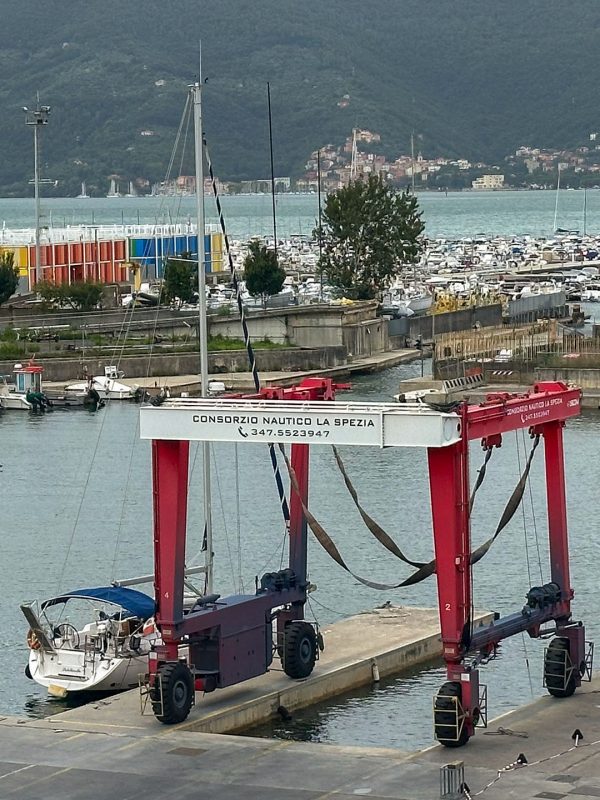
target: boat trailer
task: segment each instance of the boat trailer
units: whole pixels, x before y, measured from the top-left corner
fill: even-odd
[[[252,397],[213,399],[178,398],[140,409],[141,438],[152,440],[156,622],[162,638],[150,655],[147,687],[154,713],[162,723],[177,723],[186,718],[194,701],[194,689],[208,691],[237,683],[267,671],[276,652],[290,678],[306,678],[312,671],[322,642],[316,629],[303,619],[307,594],[307,525],[302,506],[308,507],[309,444],[355,445],[387,447],[423,447],[427,449],[440,623],[447,678],[434,700],[434,727],[437,740],[449,747],[465,745],[477,725],[486,723],[486,691],[479,681],[479,665],[494,655],[501,640],[524,631],[532,637],[555,635],[544,655],[544,682],[551,695],[567,697],[591,674],[592,646],[586,645],[584,624],[572,621],[565,482],[562,430],[566,419],[580,414],[580,391],[559,382],[537,383],[527,395],[491,394],[480,405],[463,404],[442,409],[421,403],[391,404],[334,401],[335,386],[327,379],[308,379],[291,389],[269,388]],[[261,577],[254,594],[221,598],[218,594],[201,597],[191,609],[184,609],[184,583],[189,441],[291,443],[290,464],[298,485],[290,495],[289,567]],[[547,507],[551,582],[528,590],[524,608],[479,627],[473,627],[470,516],[469,440],[480,440],[484,451],[501,446],[503,434],[521,429],[544,440]],[[181,645],[189,648],[187,661],[181,658]]]

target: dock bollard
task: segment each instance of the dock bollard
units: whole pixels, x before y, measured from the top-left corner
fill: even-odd
[[[380,679],[379,668],[376,660],[372,659],[371,661],[372,677],[374,683],[378,683]]]
[[[464,800],[465,796],[464,765],[464,761],[455,761],[440,767],[440,800]]]

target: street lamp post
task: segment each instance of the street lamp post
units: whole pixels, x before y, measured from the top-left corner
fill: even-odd
[[[36,285],[42,281],[43,277],[41,261],[40,234],[40,197],[39,186],[40,182],[39,175],[39,131],[41,127],[48,124],[48,118],[50,111],[50,106],[45,105],[39,106],[39,99],[35,109],[22,108],[26,115],[26,125],[33,126],[34,138],[34,186],[35,208],[35,248],[36,270]]]

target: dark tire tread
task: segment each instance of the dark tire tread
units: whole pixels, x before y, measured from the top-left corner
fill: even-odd
[[[308,677],[312,673],[317,657],[317,639],[314,627],[309,623],[302,621],[295,621],[288,624],[285,629],[285,633],[282,658],[282,663],[285,673],[293,679],[300,679]]]
[[[448,681],[441,686],[435,699],[434,706],[434,730],[436,738],[443,746],[454,748],[464,746],[470,738],[465,724],[464,724],[457,739],[453,738],[456,722],[456,707],[452,698],[456,696],[460,707],[461,689],[460,683],[456,681]]]
[[[182,722],[187,718],[194,701],[194,678],[188,666],[181,662],[170,662],[160,666],[151,693],[152,708],[157,720],[164,724],[177,724]],[[162,705],[160,695],[160,684],[162,684]]]
[[[575,691],[577,687],[577,679],[575,669],[572,670],[565,687],[564,680],[565,660],[569,659],[570,649],[569,639],[566,637],[560,637],[556,636],[550,643],[546,651],[544,662],[544,675],[546,687],[549,694],[559,698],[570,697]]]

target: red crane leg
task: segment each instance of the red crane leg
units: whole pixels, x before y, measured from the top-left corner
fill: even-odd
[[[460,663],[469,632],[471,600],[468,450],[468,442],[465,437],[458,444],[449,447],[428,449],[428,455],[439,608],[444,658],[447,664]]]
[[[309,445],[301,444],[293,444],[291,448],[290,462],[297,479],[299,490],[299,494],[292,488],[290,492],[289,552],[289,567],[296,575],[300,587],[305,587],[307,583],[307,524],[302,507],[302,501],[308,507],[309,461]],[[277,622],[278,644],[281,645],[286,624],[291,621],[304,619],[304,602],[293,604],[289,610],[282,610],[277,616]]]
[[[309,455],[309,446],[304,444],[293,444],[291,448],[291,464],[297,478],[301,498],[295,491],[291,492],[290,500],[289,561],[290,568],[294,570],[300,581],[305,582],[307,569],[307,523],[303,513],[302,504],[308,505]]]
[[[573,593],[570,584],[565,479],[562,427],[563,423],[559,421],[555,421],[546,424],[541,427],[544,439],[549,542],[551,569],[551,578],[561,589],[563,598],[568,605]]]
[[[183,601],[188,480],[189,441],[152,440],[155,581],[154,585],[157,608],[156,616],[164,644],[159,650],[159,660],[176,660],[178,656],[176,627],[183,619]]]

